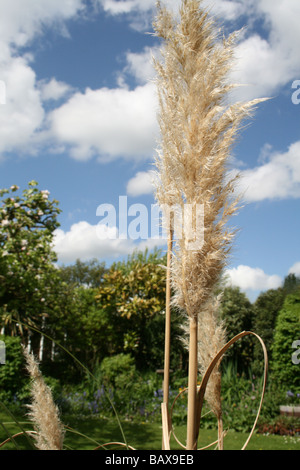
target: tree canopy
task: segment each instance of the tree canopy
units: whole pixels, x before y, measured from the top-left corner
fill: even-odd
[[[53,235],[55,230],[59,225],[57,217],[60,212],[58,201],[49,199],[49,191],[38,189],[37,181],[31,181],[28,188],[20,195],[18,186],[14,185],[7,189],[0,189],[0,307],[5,324],[12,326],[11,317],[27,322],[35,322],[37,318],[46,313],[53,301],[56,281],[56,269],[54,265],[56,256],[52,248]]]
[[[287,390],[299,391],[300,383],[299,364],[295,364],[292,359],[292,356],[295,351],[292,344],[296,341],[300,341],[300,290],[288,295],[285,299],[283,306],[278,315],[275,331],[272,352],[272,368],[276,377],[280,382],[286,384]]]

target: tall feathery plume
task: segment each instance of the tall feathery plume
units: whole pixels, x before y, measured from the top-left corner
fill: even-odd
[[[207,319],[208,306],[212,301],[213,293],[220,280],[227,263],[235,232],[227,227],[229,219],[238,210],[238,200],[234,197],[235,179],[228,179],[228,165],[232,148],[244,118],[248,117],[260,100],[243,103],[227,104],[228,94],[236,86],[227,82],[232,66],[237,33],[221,39],[215,22],[201,6],[202,0],[183,0],[178,21],[175,16],[158,2],[154,28],[157,36],[163,39],[162,59],[154,61],[157,74],[157,85],[160,109],[159,116],[161,140],[156,159],[157,172],[156,197],[167,219],[170,215],[170,208],[174,209],[174,226],[170,229],[177,231],[170,270],[173,295],[172,304],[186,313],[189,321],[189,364],[187,450],[196,448],[198,433],[196,421],[198,356],[198,335]]]
[[[30,410],[29,415],[34,425],[37,434],[35,436],[37,450],[62,450],[64,438],[64,427],[59,418],[59,411],[53,400],[51,389],[45,384],[37,362],[33,355],[28,353],[27,349],[23,348],[23,352],[26,360],[26,367],[31,379],[31,387],[32,403],[28,406]]]
[[[205,374],[212,361],[217,354],[226,344],[226,330],[224,324],[219,318],[220,300],[220,295],[211,299],[202,315],[201,323],[198,323],[198,356],[199,370],[201,377]],[[220,360],[216,367],[214,368],[207,385],[206,390],[205,397],[210,408],[217,418],[218,424],[218,444],[219,450],[223,450],[223,423],[221,397],[221,381]]]

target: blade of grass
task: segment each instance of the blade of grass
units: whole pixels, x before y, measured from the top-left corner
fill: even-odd
[[[82,433],[81,433],[75,429],[72,428],[68,426],[65,426],[65,429],[69,432],[76,435],[83,437],[92,443],[97,445],[98,447],[102,447],[104,448],[100,443],[86,435]]]
[[[0,402],[0,404],[6,413],[11,417],[13,421],[20,429],[26,438],[32,448],[36,448],[35,447],[32,441],[29,437],[26,431],[22,425],[21,422],[20,423],[6,406],[4,403]],[[4,423],[1,423],[3,428],[4,427],[5,427]],[[13,436],[8,436],[11,437]]]
[[[20,447],[19,446],[12,435],[11,434],[10,432],[2,422],[0,422],[1,425],[8,437],[8,441],[11,441],[14,445],[16,448],[16,450],[20,450]]]

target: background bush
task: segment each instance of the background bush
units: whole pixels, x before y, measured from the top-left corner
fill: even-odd
[[[0,336],[0,341],[4,342],[6,350],[6,363],[0,365],[0,400],[5,402],[14,401],[23,393],[26,382],[26,377],[24,367],[24,360],[22,351],[20,338],[14,337]]]
[[[294,364],[292,360],[292,355],[294,351],[291,346],[295,340],[300,340],[300,292],[297,292],[286,297],[282,310],[279,313],[277,320],[272,351],[272,368],[275,376],[279,382],[286,385],[287,389],[296,392],[300,392],[300,364]]]

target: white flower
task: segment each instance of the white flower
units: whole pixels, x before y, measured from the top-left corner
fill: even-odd
[[[20,188],[16,185],[12,185],[10,188],[12,191],[17,190]]]
[[[9,225],[10,223],[7,219],[3,219],[1,223],[2,226],[4,227]]]
[[[50,193],[48,190],[45,190],[41,191],[42,196],[44,199],[48,199],[48,197]]]

